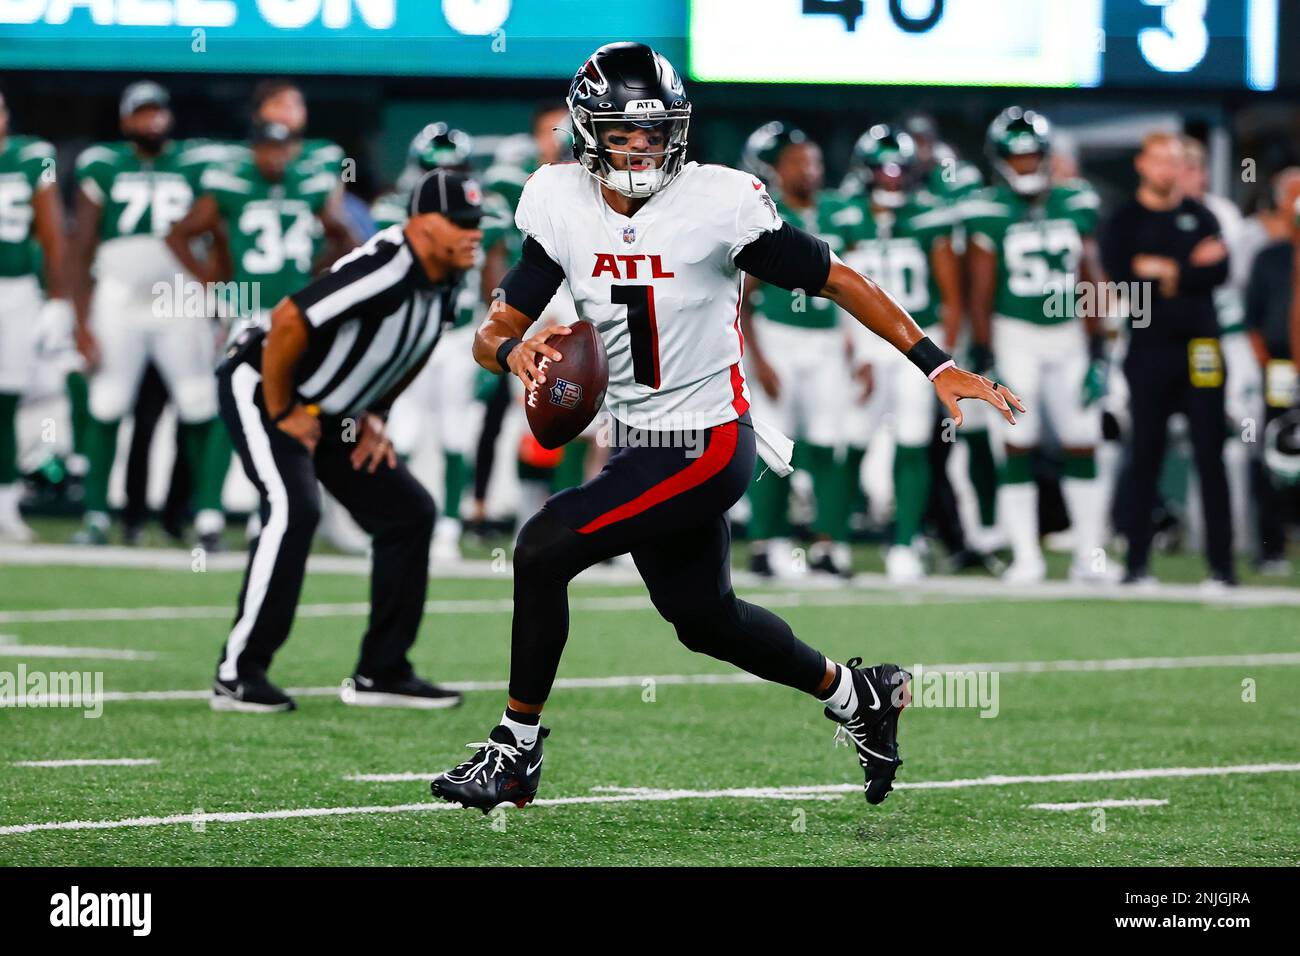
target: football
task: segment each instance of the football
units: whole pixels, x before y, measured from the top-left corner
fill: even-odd
[[[590,322],[580,321],[572,326],[573,331],[567,335],[552,334],[545,343],[557,349],[563,357],[558,363],[542,357],[538,365],[546,381],[530,389],[526,397],[527,420],[534,435],[543,448],[555,449],[576,438],[591,422],[602,405],[608,381],[608,361],[600,335]]]

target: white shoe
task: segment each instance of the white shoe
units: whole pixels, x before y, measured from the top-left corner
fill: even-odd
[[[1040,559],[1036,562],[1013,561],[1003,574],[1001,580],[1005,583],[1014,585],[1039,583],[1046,579],[1046,564]]]
[[[438,521],[435,527],[431,548],[431,558],[436,562],[445,562],[449,563],[461,561],[462,556],[459,544],[462,529],[461,522],[456,519],[443,518]]]
[[[980,526],[972,530],[967,536],[968,545],[973,550],[982,554],[990,554],[1009,547],[1009,540],[1004,530],[996,526]]]
[[[31,528],[24,522],[19,514],[15,513],[0,517],[0,542],[18,544],[25,544],[30,543],[35,539],[35,535]]]
[[[1103,584],[1114,584],[1119,582],[1121,576],[1118,568],[1108,562],[1101,570],[1097,570],[1090,562],[1080,562],[1076,560],[1071,566],[1069,576],[1071,581],[1092,585]]]
[[[900,545],[895,545],[889,549],[886,555],[886,574],[889,581],[898,584],[914,583],[925,578],[926,572],[919,553],[912,547]]]

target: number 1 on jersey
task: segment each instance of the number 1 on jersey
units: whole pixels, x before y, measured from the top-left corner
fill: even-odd
[[[610,302],[627,306],[627,319],[632,351],[634,379],[637,383],[657,389],[660,384],[658,337],[653,287],[649,285],[612,285]]]

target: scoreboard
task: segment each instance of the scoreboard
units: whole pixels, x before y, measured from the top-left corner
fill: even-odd
[[[1278,0],[692,0],[690,16],[690,73],[697,80],[800,83],[918,84],[958,86],[1100,87],[1104,86],[1272,89],[1277,86]]]

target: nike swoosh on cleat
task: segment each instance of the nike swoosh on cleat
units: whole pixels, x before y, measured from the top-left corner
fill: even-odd
[[[881,706],[881,701],[870,679],[869,678],[865,681],[872,694],[874,703],[870,707],[871,710],[879,710]]]
[[[544,756],[538,759],[536,763],[531,765],[527,767],[526,771],[526,775],[531,775],[536,769],[540,767],[544,759]]]

